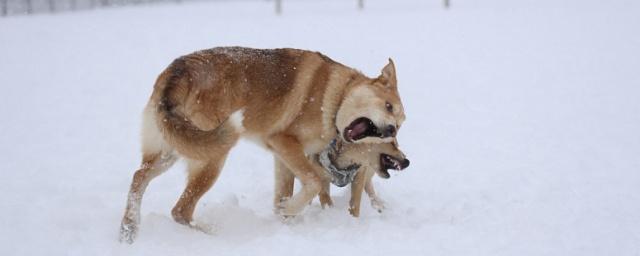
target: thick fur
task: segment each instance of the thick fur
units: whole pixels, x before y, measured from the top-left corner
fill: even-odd
[[[386,154],[392,156],[397,159],[405,160],[406,156],[397,148],[397,140],[389,143],[380,143],[376,144],[370,143],[344,144],[341,151],[334,160],[337,167],[341,168],[355,164],[361,165],[351,185],[351,194],[349,211],[354,217],[358,217],[360,213],[361,198],[363,190],[368,194],[372,207],[380,212],[384,209],[384,202],[377,195],[373,186],[372,181],[373,175],[381,171],[380,154]],[[276,204],[281,201],[292,195],[294,187],[294,176],[292,172],[285,167],[282,163],[276,162],[275,170],[276,176],[275,199],[274,203]],[[333,204],[330,194],[330,181],[331,177],[325,172],[319,174],[323,179],[323,185],[319,197],[322,207],[332,206]]]
[[[121,227],[121,241],[132,242],[137,232],[140,218],[139,210],[144,190],[152,179],[166,170],[179,158],[185,158],[188,164],[189,176],[185,190],[172,211],[173,218],[179,223],[190,224],[198,200],[215,183],[229,151],[241,136],[251,139],[271,150],[279,164],[286,166],[303,184],[302,189],[280,205],[280,215],[297,215],[316,196],[323,186],[323,181],[318,175],[322,167],[306,158],[310,154],[317,154],[335,137],[345,137],[341,133],[358,117],[367,117],[380,128],[391,126],[399,127],[404,119],[402,104],[399,98],[394,64],[391,60],[383,69],[380,76],[372,79],[319,53],[294,49],[255,49],[236,47],[221,47],[197,52],[178,58],[161,73],[155,84],[153,92],[143,114],[142,149],[143,158],[141,168],[134,174]],[[388,138],[367,138],[357,142],[373,141],[378,142],[388,141]],[[389,103],[394,106],[393,111],[388,108]]]

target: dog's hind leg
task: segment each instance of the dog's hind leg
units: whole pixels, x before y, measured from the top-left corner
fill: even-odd
[[[144,154],[140,169],[135,172],[132,182],[130,186],[130,190],[128,194],[127,203],[124,216],[122,220],[120,231],[120,241],[123,242],[132,243],[136,237],[140,220],[140,207],[142,198],[146,188],[152,179],[161,174],[174,164],[177,158],[173,153],[169,153],[159,152],[161,153],[148,154]]]
[[[238,134],[234,134],[224,139],[227,141],[220,141],[220,143],[213,146],[209,159],[198,160],[192,159],[188,159],[189,176],[186,187],[172,211],[172,215],[175,221],[181,224],[187,225],[191,224],[193,218],[193,214],[198,201],[214,184],[219,176],[229,151],[235,144],[238,138]]]
[[[186,225],[191,224],[195,208],[200,198],[213,186],[219,175],[222,167],[222,163],[214,161],[209,161],[189,160],[189,175],[186,187],[172,211],[172,215],[175,221],[181,224]],[[224,162],[223,158],[220,162]]]

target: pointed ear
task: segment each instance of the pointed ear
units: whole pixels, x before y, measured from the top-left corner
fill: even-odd
[[[393,61],[390,57],[389,59],[389,63],[382,69],[380,77],[388,81],[390,86],[396,86],[397,82],[396,77],[396,71],[395,66]]]

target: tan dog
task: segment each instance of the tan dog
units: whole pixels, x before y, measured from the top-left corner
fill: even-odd
[[[355,217],[359,217],[362,192],[366,191],[370,199],[372,207],[380,212],[384,209],[384,203],[376,194],[371,180],[376,173],[382,178],[386,179],[390,177],[388,169],[401,170],[407,168],[410,162],[405,156],[403,152],[398,149],[396,140],[390,143],[381,143],[375,144],[369,143],[337,145],[322,152],[313,158],[318,161],[327,169],[334,168],[346,170],[349,166],[356,166],[358,169],[351,185],[351,194],[349,212]],[[280,202],[292,195],[294,187],[294,174],[284,165],[276,163],[276,189],[274,202],[277,208]],[[319,196],[322,207],[333,205],[330,195],[330,182],[333,176],[328,173],[324,172],[319,174],[323,179],[323,186]]]
[[[394,63],[390,60],[377,78],[368,78],[356,70],[338,63],[319,53],[294,49],[271,49],[267,50],[233,47],[222,47],[196,52],[176,59],[157,79],[150,99],[143,113],[141,168],[134,174],[121,227],[121,241],[132,242],[137,232],[140,216],[140,205],[144,191],[151,180],[165,171],[181,156],[188,162],[189,176],[186,188],[172,211],[172,216],[178,223],[189,224],[198,200],[216,181],[229,151],[240,137],[250,138],[273,152],[278,163],[284,165],[301,180],[303,187],[298,193],[282,204],[281,215],[297,215],[319,193],[323,181],[317,174],[323,167],[307,159],[307,155],[317,154],[335,137],[348,142],[389,142],[405,118],[398,91]]]

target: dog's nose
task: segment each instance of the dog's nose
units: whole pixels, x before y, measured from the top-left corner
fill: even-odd
[[[409,159],[404,159],[401,164],[401,169],[403,169],[407,168],[410,164],[410,163]]]
[[[396,130],[395,126],[391,125],[390,125],[384,130],[383,135],[385,137],[394,137],[396,134]]]

